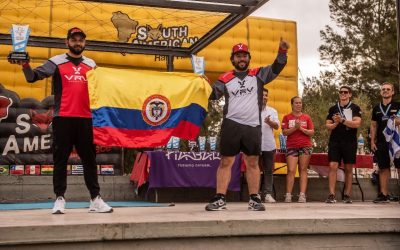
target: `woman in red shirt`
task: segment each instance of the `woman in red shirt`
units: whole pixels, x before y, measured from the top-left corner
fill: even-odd
[[[292,194],[297,163],[299,167],[300,181],[300,192],[298,202],[303,203],[307,202],[305,193],[307,188],[307,169],[312,151],[312,145],[311,138],[314,133],[314,126],[309,115],[302,113],[302,98],[296,96],[291,99],[292,112],[284,116],[282,122],[282,129],[283,135],[287,136],[287,140],[286,144],[287,148],[286,158],[287,164],[287,169],[285,202],[292,202]]]

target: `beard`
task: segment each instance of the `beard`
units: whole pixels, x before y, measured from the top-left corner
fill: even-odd
[[[241,61],[237,63],[233,63],[233,67],[234,66],[236,70],[240,71],[244,71],[247,70],[248,66],[249,66],[249,62],[243,61]],[[245,65],[244,66],[240,66],[240,63],[245,63]]]
[[[71,53],[75,54],[76,55],[81,55],[85,48],[83,45],[83,47],[78,45],[72,46],[68,45],[68,47]]]

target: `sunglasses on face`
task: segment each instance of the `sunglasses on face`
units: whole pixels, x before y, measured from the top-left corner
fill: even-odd
[[[350,92],[348,91],[339,91],[339,94],[348,94]]]

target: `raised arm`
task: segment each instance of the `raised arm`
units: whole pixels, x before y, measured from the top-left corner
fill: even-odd
[[[259,72],[258,75],[262,81],[266,84],[270,82],[276,78],[278,76],[285,66],[287,62],[287,52],[290,47],[289,43],[281,38],[279,46],[279,49],[278,54],[273,64],[265,67],[261,67]]]

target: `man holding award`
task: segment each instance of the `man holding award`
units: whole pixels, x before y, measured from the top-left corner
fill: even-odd
[[[30,33],[29,26],[30,25],[17,25],[13,24],[12,27],[11,32],[13,47],[13,52],[11,52],[8,56],[8,61],[13,62],[29,62],[30,59],[28,53],[25,51]]]
[[[82,55],[85,48],[85,42],[86,34],[80,29],[75,27],[68,30],[66,41],[66,46],[70,49],[67,53],[55,56],[46,61],[42,66],[32,69],[29,64],[29,57],[25,60],[21,60],[10,54],[9,59],[10,63],[22,65],[22,69],[24,73],[26,80],[31,83],[52,76],[52,86],[55,102],[54,106],[53,131],[53,152],[54,168],[53,183],[56,200],[53,209],[53,214],[64,214],[65,210],[65,200],[64,196],[67,186],[67,162],[74,145],[84,167],[84,179],[91,196],[89,212],[109,213],[114,210],[101,199],[97,173],[96,156],[95,146],[93,142],[92,116],[90,111],[86,72],[96,67],[95,61]]]

